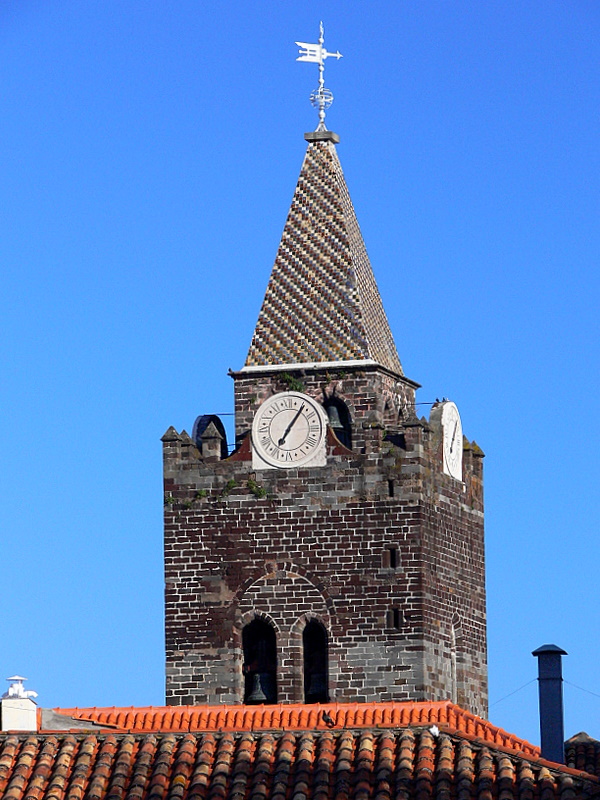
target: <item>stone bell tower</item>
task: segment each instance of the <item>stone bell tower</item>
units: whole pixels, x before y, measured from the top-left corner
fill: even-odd
[[[482,451],[463,436],[457,407],[448,401],[434,405],[428,420],[415,415],[415,382],[404,376],[336,152],[337,134],[324,130],[305,135],[308,146],[245,365],[231,376],[234,380],[236,448],[227,458],[224,427],[216,415],[200,416],[192,436],[169,429],[164,437],[167,700],[168,704],[420,700],[452,700],[483,717],[487,712],[486,624],[484,575]]]

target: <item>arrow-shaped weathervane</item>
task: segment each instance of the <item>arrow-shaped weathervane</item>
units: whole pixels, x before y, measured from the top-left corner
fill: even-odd
[[[321,21],[320,26],[320,35],[318,44],[302,42],[296,42],[300,49],[297,61],[301,61],[315,63],[319,64],[319,87],[311,93],[310,100],[313,106],[319,109],[319,124],[316,131],[326,130],[325,121],[325,110],[330,107],[333,101],[333,94],[329,89],[325,88],[324,81],[324,63],[327,57],[341,58],[342,54],[337,51],[335,53],[327,51],[324,47],[324,31],[323,24]]]

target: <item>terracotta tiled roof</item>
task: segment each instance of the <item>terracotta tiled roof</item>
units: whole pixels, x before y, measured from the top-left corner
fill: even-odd
[[[402,370],[333,141],[310,141],[306,154],[246,362],[246,367],[349,361],[373,361],[402,376]]]
[[[54,709],[55,713],[76,719],[88,721],[116,731],[136,733],[163,732],[242,732],[284,730],[313,730],[372,729],[437,726],[440,730],[460,734],[529,755],[539,756],[539,748],[505,731],[449,702],[399,702],[352,704],[298,704],[246,706],[242,705],[138,707],[123,707]]]
[[[321,719],[308,717],[303,721],[299,708],[290,711],[289,722],[295,721],[301,726],[293,730],[268,730],[281,708],[251,709],[239,719],[253,730],[182,732],[199,709],[115,709],[59,710],[110,724],[109,719],[148,725],[150,719],[171,725],[171,732],[151,733],[87,732],[0,736],[0,796],[5,800],[193,800],[409,800],[568,800],[598,796],[600,783],[594,776],[542,761],[535,748],[481,721],[473,734],[466,733],[473,718],[450,704],[407,704],[410,722],[405,726],[395,714],[401,704],[381,704],[382,717],[371,705],[360,715],[357,707],[328,705],[316,711],[319,717],[327,709],[336,723],[341,711],[352,728],[321,729]],[[430,729],[434,720],[440,729],[446,719],[459,726],[460,734]],[[238,709],[226,708],[221,722],[233,723]],[[482,737],[487,730],[491,738],[510,742],[510,749]],[[218,719],[207,717],[202,724],[216,726]],[[306,729],[313,720],[315,729]]]
[[[565,762],[569,767],[585,771],[600,776],[600,742],[594,739],[584,732],[580,732],[565,742]]]

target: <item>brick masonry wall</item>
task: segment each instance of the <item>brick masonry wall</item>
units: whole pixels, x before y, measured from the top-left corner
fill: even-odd
[[[348,453],[330,434],[327,467],[253,472],[248,435],[255,409],[270,395],[290,387],[283,376],[240,373],[236,377],[236,434],[242,446],[229,460],[204,459],[189,437],[170,428],[164,438],[167,697],[168,704],[243,702],[241,631],[257,615],[273,626],[278,641],[278,702],[303,702],[302,629],[312,617],[322,622],[329,635],[329,692],[332,700],[343,702],[452,699],[483,717],[487,712],[487,683],[481,450],[465,440],[463,484],[442,473],[441,432],[414,415],[414,385],[376,369],[333,374],[315,371],[291,376],[302,381],[304,390],[320,401],[334,394],[347,403],[353,422],[353,453]],[[397,566],[387,566],[386,548],[397,547]],[[390,627],[392,608],[399,609],[398,627]]]
[[[365,369],[349,368],[329,371],[317,370],[235,373],[235,400],[236,442],[240,440],[250,432],[253,418],[261,403],[273,394],[293,388],[299,382],[306,393],[322,402],[333,397],[340,399],[347,405],[352,419],[356,421],[353,432],[353,451],[363,452],[366,445],[365,429],[375,425],[386,426],[397,430],[399,419],[414,415],[415,396],[414,391],[417,384],[373,367]]]

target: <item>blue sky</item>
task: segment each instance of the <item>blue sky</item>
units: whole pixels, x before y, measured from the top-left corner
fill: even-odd
[[[226,372],[243,364],[304,152],[303,132],[317,125],[307,97],[318,81],[315,66],[296,62],[295,40],[315,41],[323,18],[327,46],[345,57],[327,65],[326,82],[337,97],[326,121],[342,138],[338,150],[405,372],[423,385],[417,400],[448,396],[459,405],[466,434],[485,450],[491,721],[531,740],[538,741],[536,682],[503,699],[537,676],[531,649],[552,641],[570,652],[564,662],[567,736],[583,729],[600,738],[598,542],[599,524],[598,320],[600,241],[600,9],[596,2],[511,0],[323,2],[104,0],[4,0],[0,6],[0,251],[4,296],[0,343],[1,391],[2,663],[4,675],[25,674],[43,706],[162,704],[163,677],[161,436],[169,425],[190,431],[197,414],[232,412],[232,383]]]

